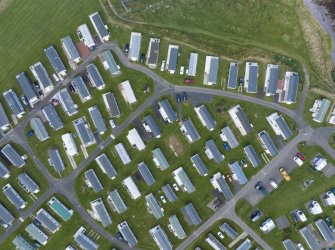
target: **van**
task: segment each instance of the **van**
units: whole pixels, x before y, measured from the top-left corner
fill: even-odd
[[[277,189],[278,187],[277,183],[272,179],[271,180],[270,178],[269,183],[274,189]]]

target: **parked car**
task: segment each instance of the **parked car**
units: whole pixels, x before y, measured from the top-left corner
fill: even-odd
[[[241,159],[241,163],[243,167],[247,167],[248,165],[245,159]]]
[[[185,78],[184,81],[184,83],[188,84],[192,84],[194,80],[190,78]]]
[[[224,141],[223,146],[226,151],[229,151],[229,146],[227,142],[225,142]]]
[[[174,190],[178,192],[179,190],[179,188],[177,184],[175,183],[173,183],[173,186]]]
[[[75,93],[75,89],[72,84],[69,84],[68,89],[71,93]]]
[[[23,95],[22,94],[21,99],[22,101],[25,106],[28,106],[29,104],[27,98]]]
[[[261,181],[259,181],[255,186],[255,188],[261,192],[264,196],[267,196],[268,195],[268,191],[266,189],[263,185]]]
[[[286,171],[283,167],[280,167],[279,170],[283,177],[286,181],[290,181],[291,179],[287,172]]]
[[[230,183],[231,181],[232,183],[233,179],[231,174],[227,174],[226,177]]]
[[[303,222],[307,221],[307,219],[305,215],[302,211],[303,210],[298,209],[296,212],[298,217],[301,222]]]
[[[179,94],[176,94],[175,99],[176,97],[176,102],[179,103],[181,102],[181,98]]]
[[[145,55],[143,52],[140,56],[140,63],[144,63],[145,59]]]
[[[50,101],[55,105],[59,104],[59,100],[55,98],[54,98]]]
[[[162,195],[161,194],[160,198],[164,205],[166,202],[167,202],[164,196]]]
[[[292,213],[291,216],[294,222],[297,223],[299,222],[298,218],[296,214]]]
[[[274,189],[277,189],[278,187],[277,183],[272,179],[271,180],[270,178],[269,183]]]
[[[165,60],[162,60],[162,62],[161,66],[160,71],[164,71],[165,67]]]
[[[32,137],[30,136],[34,135],[34,130],[30,130],[26,133],[26,137]]]
[[[333,224],[330,217],[328,216],[326,216],[325,219],[326,224],[330,227],[330,226],[334,225]]]
[[[297,249],[300,250],[304,250],[304,248],[302,244],[300,243],[297,244]]]
[[[36,90],[40,90],[40,86],[36,80],[34,83],[34,86]]]
[[[244,78],[242,77],[240,77],[239,80],[239,86],[243,86],[244,82]]]
[[[262,213],[258,210],[256,210],[250,217],[250,219],[253,221],[251,222],[256,222],[262,215]]]
[[[183,102],[186,102],[187,100],[187,93],[186,92],[182,92],[182,98]]]
[[[116,127],[115,123],[113,119],[111,119],[109,120],[111,127],[111,128],[115,128]]]
[[[41,98],[43,96],[43,92],[40,90],[39,92],[38,90],[38,94]]]
[[[295,156],[294,155],[293,159],[297,164],[298,166],[302,166],[303,164],[303,162],[299,157]]]
[[[220,231],[218,231],[217,234],[221,239],[224,239],[224,236],[222,232]]]
[[[126,56],[128,56],[129,48],[129,44],[128,43],[124,45],[123,51]]]
[[[303,161],[305,160],[305,158],[299,151],[296,156],[299,158]]]
[[[186,67],[182,66],[180,68],[180,75],[183,75],[185,70],[185,68]]]

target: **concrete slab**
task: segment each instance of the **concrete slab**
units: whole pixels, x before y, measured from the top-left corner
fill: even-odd
[[[325,175],[325,176],[329,178],[333,176],[334,174],[335,176],[335,168],[332,164],[328,163],[327,165],[322,171]]]
[[[276,226],[277,224],[278,229],[282,230],[283,229],[290,227],[290,224],[287,217],[285,216],[286,215],[282,216],[278,218],[275,221]]]

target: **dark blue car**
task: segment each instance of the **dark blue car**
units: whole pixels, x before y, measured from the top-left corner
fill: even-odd
[[[34,133],[34,132],[35,131],[31,130],[26,133],[26,137],[30,137],[35,134]]]

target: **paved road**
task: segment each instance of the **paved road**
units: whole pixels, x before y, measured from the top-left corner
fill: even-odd
[[[102,151],[106,147],[111,143],[113,139],[109,138],[99,144],[96,150],[86,159],[68,176],[60,180],[56,180],[47,170],[39,160],[25,140],[24,129],[30,119],[36,115],[39,111],[57,92],[61,88],[69,84],[74,77],[85,70],[85,66],[93,60],[101,52],[109,49],[115,52],[124,66],[128,68],[142,72],[152,78],[155,84],[155,92],[137,109],[126,119],[124,123],[113,130],[113,135],[116,137],[121,133],[144,111],[162,96],[171,93],[184,91],[188,92],[215,95],[253,103],[273,109],[283,113],[294,119],[301,130],[298,136],[280,152],[279,156],[272,161],[260,172],[240,191],[236,195],[226,208],[215,214],[192,234],[178,249],[182,249],[194,240],[195,235],[207,229],[211,224],[211,220],[217,220],[232,213],[235,213],[233,209],[237,200],[248,195],[248,190],[253,188],[257,180],[259,180],[277,170],[276,159],[286,156],[293,146],[295,147],[298,142],[310,139],[314,132],[296,112],[274,103],[236,93],[219,90],[198,87],[182,86],[175,86],[159,76],[148,68],[138,64],[131,64],[115,42],[108,44],[104,44],[90,54],[89,58],[74,71],[49,94],[45,97],[35,109],[31,111],[19,125],[7,135],[0,140],[1,145],[10,141],[16,142],[22,145],[27,152],[32,158],[48,182],[50,187],[47,193],[42,195],[30,208],[20,214],[24,219],[44,202],[50,194],[55,193],[61,194],[68,198],[74,209],[78,211],[85,221],[96,231],[115,245],[123,249],[129,249],[129,246],[119,241],[111,235],[96,222],[90,216],[82,207],[75,194],[74,185],[75,179],[83,169],[91,163]],[[3,235],[0,238],[0,243],[4,241],[22,222],[16,221],[12,227]],[[243,226],[244,230],[248,231],[257,242],[267,250],[267,244],[248,228]],[[316,130],[323,137],[322,146],[327,141],[331,128]],[[327,149],[331,152],[331,149]]]

